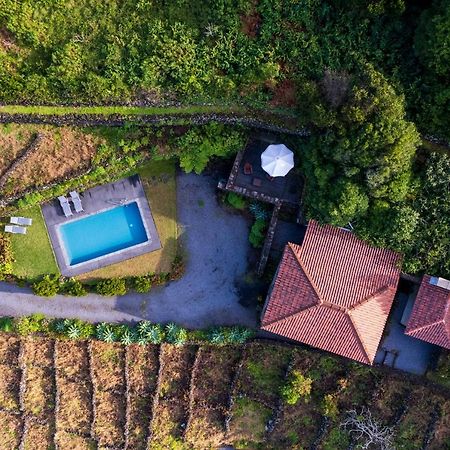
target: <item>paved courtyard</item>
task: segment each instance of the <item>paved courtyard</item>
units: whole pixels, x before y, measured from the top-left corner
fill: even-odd
[[[218,204],[215,194],[216,179],[190,174],[180,174],[177,178],[177,195],[178,217],[181,228],[181,242],[186,254],[186,272],[180,280],[171,283],[167,286],[156,288],[147,294],[130,293],[122,297],[101,297],[93,294],[79,298],[60,296],[48,299],[34,296],[29,289],[23,288],[0,282],[0,316],[18,316],[40,312],[53,317],[76,317],[94,322],[101,321],[121,322],[146,319],[156,322],[167,322],[172,321],[187,327],[198,328],[221,324],[226,325],[237,324],[256,326],[257,320],[255,310],[241,305],[235,286],[235,280],[246,272],[248,241],[248,224],[242,216],[229,213]]]

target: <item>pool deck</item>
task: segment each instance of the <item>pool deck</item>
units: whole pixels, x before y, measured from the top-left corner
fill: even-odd
[[[146,196],[139,177],[136,175],[131,177],[96,187],[79,193],[84,211],[80,213],[75,213],[72,206],[73,215],[66,219],[57,198],[43,205],[42,210],[50,239],[56,259],[62,275],[71,277],[135,257],[161,248],[161,244]],[[59,225],[131,202],[137,202],[139,207],[144,225],[149,238],[147,242],[106,255],[83,263],[72,266],[68,264],[58,231]]]

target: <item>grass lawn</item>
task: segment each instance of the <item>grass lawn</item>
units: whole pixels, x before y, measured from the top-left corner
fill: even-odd
[[[32,207],[17,211],[16,215],[33,218],[33,222],[32,226],[28,228],[26,235],[11,235],[12,239],[12,247],[15,260],[13,267],[13,275],[31,280],[35,279],[45,274],[56,273],[60,273],[56,263],[48,236],[41,210],[39,206]]]
[[[173,261],[177,253],[177,226],[176,193],[175,161],[150,161],[137,171],[141,177],[162,246],[161,249],[81,275],[77,278],[81,280],[89,280],[116,277],[126,277],[159,272],[169,272]]]

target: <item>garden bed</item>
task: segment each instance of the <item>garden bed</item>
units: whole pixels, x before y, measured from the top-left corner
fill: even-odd
[[[23,440],[24,444],[23,445],[23,450],[38,450],[36,449],[50,450],[54,448],[54,426],[50,423],[44,423],[38,422],[31,420],[26,420],[25,430]]]
[[[241,354],[241,348],[230,346],[220,348],[208,346],[199,348],[196,365],[196,369],[193,375],[191,394],[191,410],[189,423],[186,432],[186,440],[197,448],[214,448],[225,442],[225,429],[226,409],[229,399],[231,385]]]
[[[96,449],[96,442],[92,439],[88,437],[84,437],[73,433],[62,431],[58,431],[55,437],[55,441],[59,448],[62,449],[90,450]]]
[[[124,358],[125,354],[124,347],[120,344],[112,344],[96,341],[92,341],[91,345],[92,357],[91,365],[93,376],[93,381],[96,391],[111,391],[121,393],[125,393],[125,362]]]
[[[150,425],[153,396],[157,383],[159,360],[159,347],[155,345],[149,345],[143,346],[135,345],[127,346],[126,355],[127,381],[127,421],[126,425],[128,436],[127,434],[126,448],[132,450],[145,450],[150,429]]]
[[[189,390],[192,368],[197,348],[194,346],[177,347],[169,344],[162,344],[160,357],[161,367],[159,382],[159,389],[156,394],[158,397],[155,403],[156,408],[153,412],[151,435],[151,440],[152,444],[155,448],[167,446],[172,442],[181,441],[188,420],[189,398]]]
[[[22,419],[20,415],[10,413],[0,410],[0,441],[3,450],[17,450],[19,447],[22,435]]]

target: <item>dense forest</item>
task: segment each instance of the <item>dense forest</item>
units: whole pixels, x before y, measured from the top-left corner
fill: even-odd
[[[405,253],[405,270],[450,276],[450,161],[446,148],[423,148],[422,137],[432,136],[445,144],[450,137],[450,0],[203,0],[107,0],[103,1],[29,0],[0,0],[0,102],[42,104],[117,103],[129,102],[150,104],[206,102],[216,104],[244,105],[250,108],[276,110],[297,118],[298,125],[310,127],[313,137],[297,146],[307,183],[306,205],[308,216],[339,225],[352,224],[359,235],[379,245],[386,245]],[[211,154],[226,154],[219,149],[213,152],[205,148],[196,158],[202,167]],[[186,138],[194,142],[203,139],[194,133]],[[188,169],[195,169],[197,163],[185,163]]]

